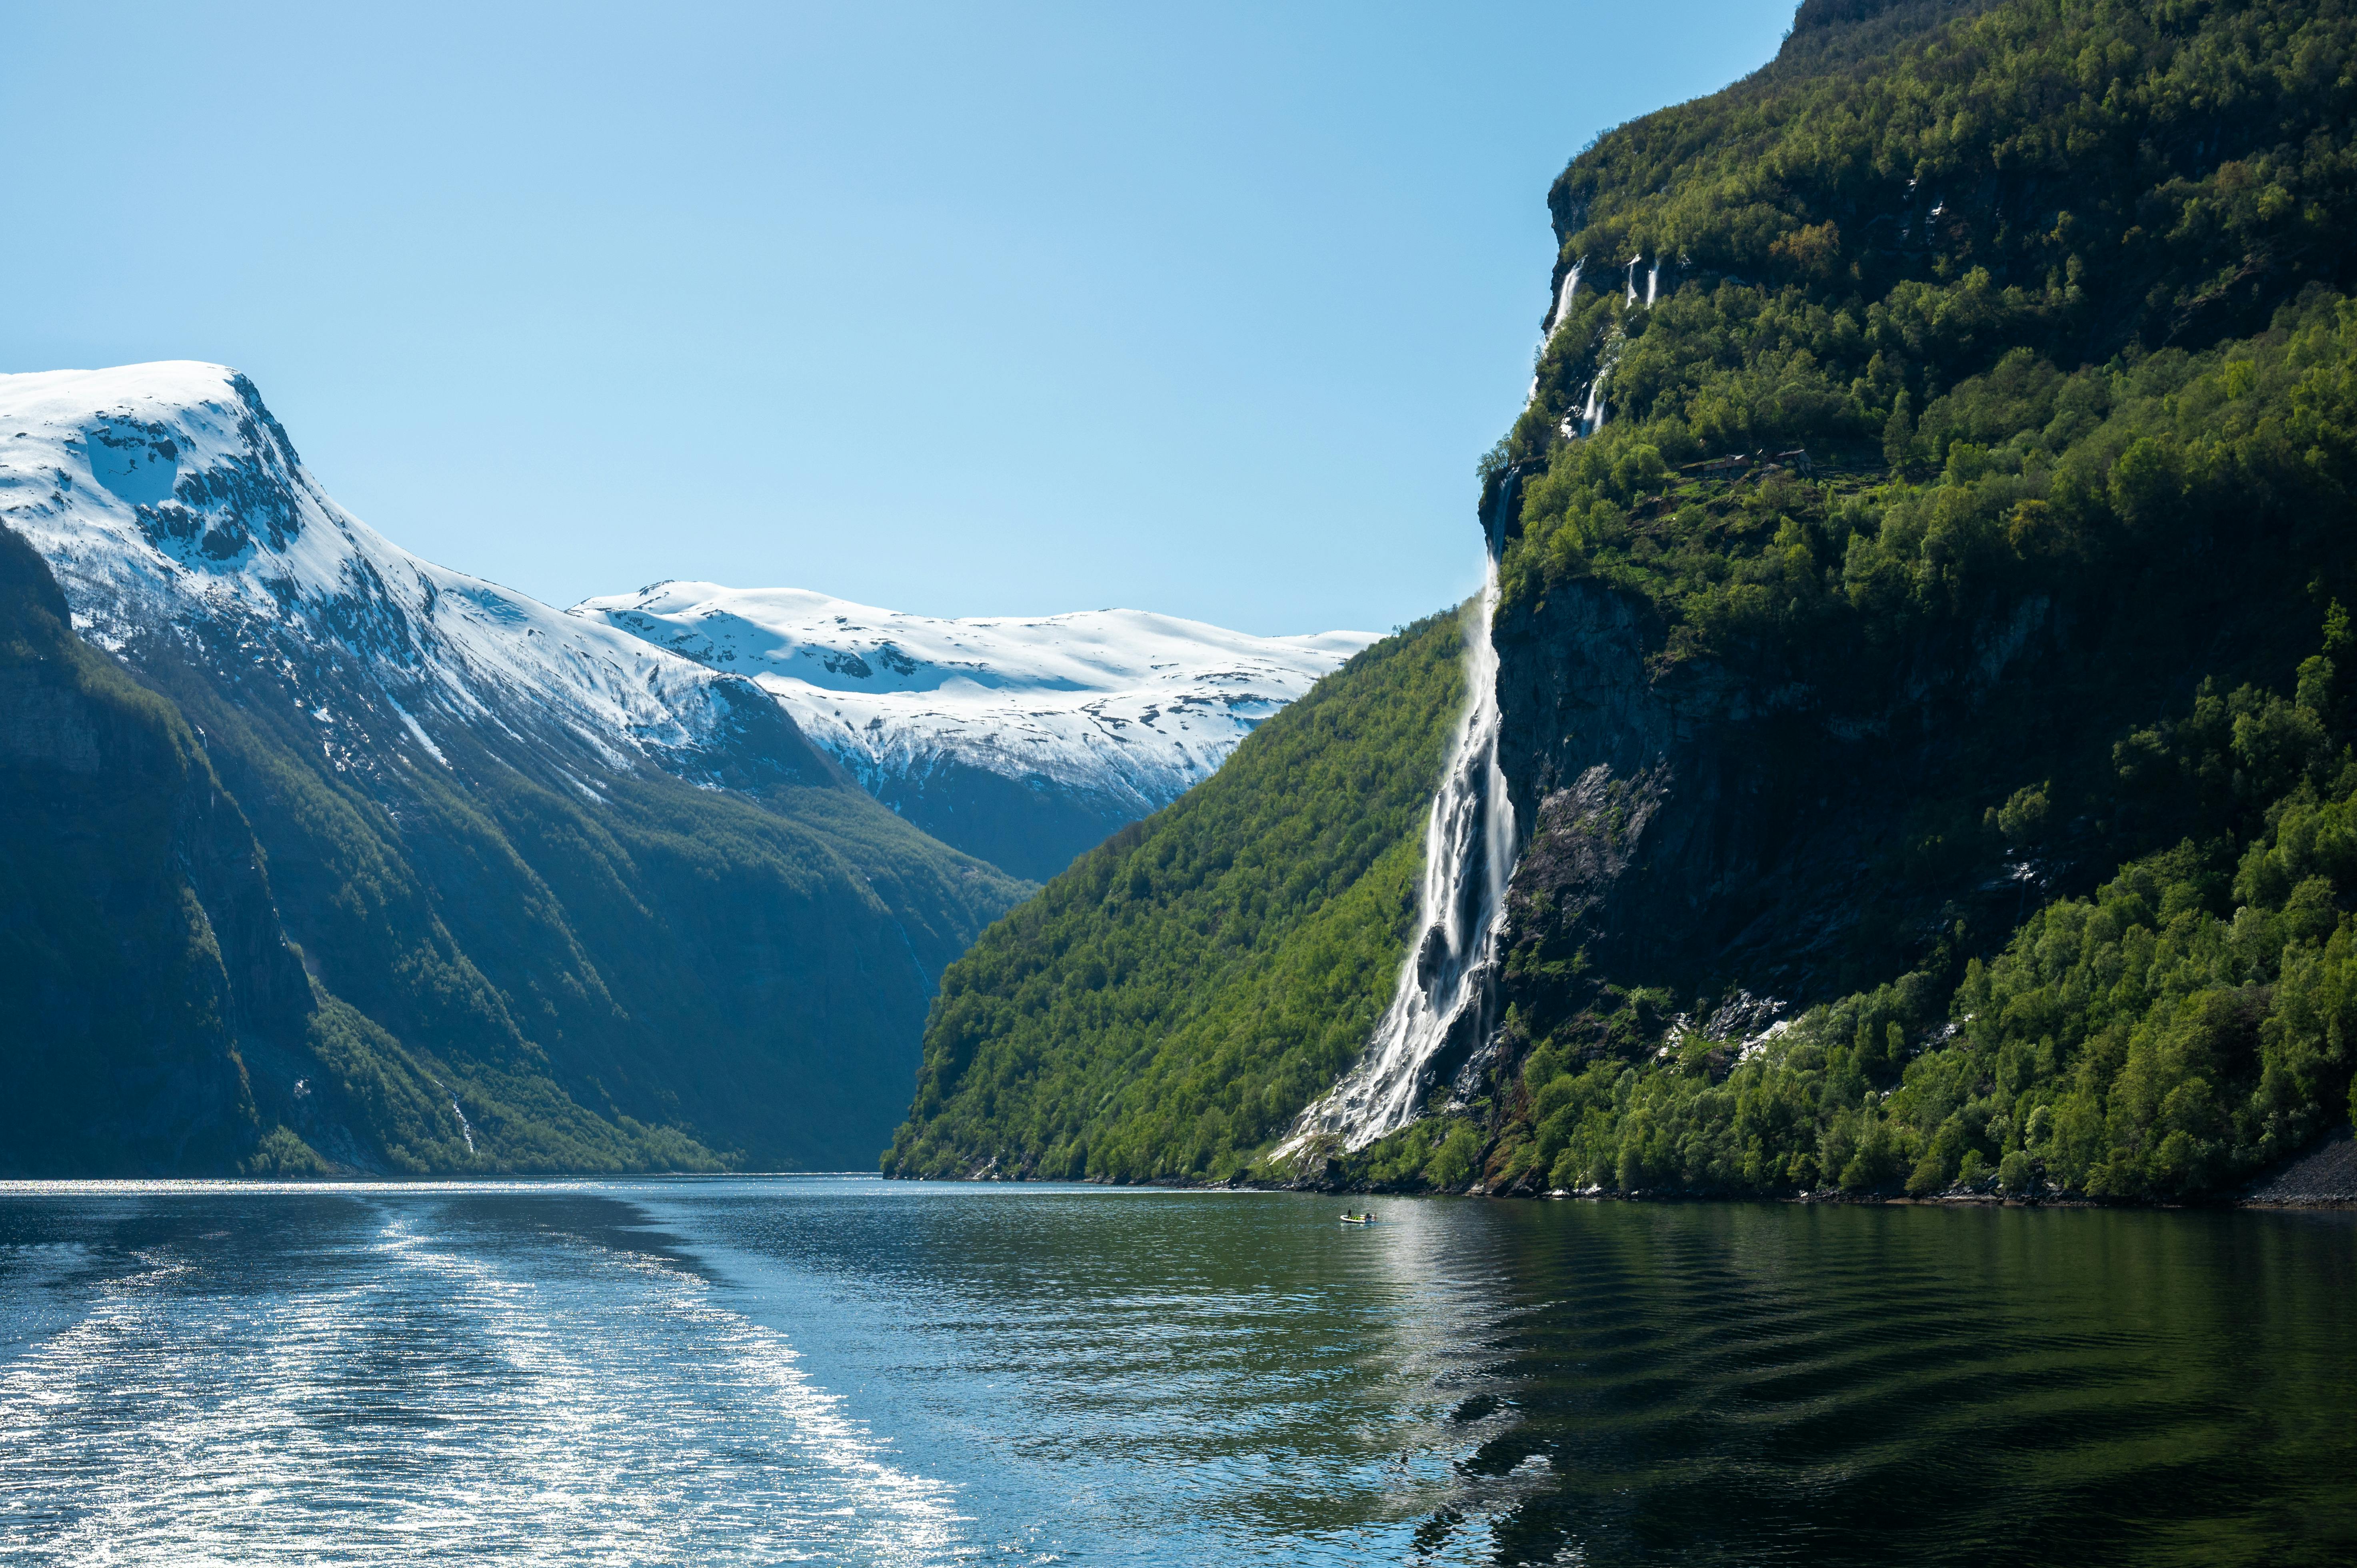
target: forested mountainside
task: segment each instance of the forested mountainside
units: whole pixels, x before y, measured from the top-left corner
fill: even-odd
[[[18,1086],[0,1160],[16,1174],[353,1169],[392,1172],[867,1165],[900,1113],[934,977],[1025,886],[929,839],[866,796],[751,685],[407,554],[335,506],[308,475],[250,382],[217,367],[179,364],[0,378],[0,514],[12,528],[7,811],[45,832],[9,834],[5,939],[12,1011],[0,1058]]]
[[[886,1174],[921,1176],[979,1175],[1129,1180],[1175,1175],[1225,1177],[1237,1172],[1359,1053],[1388,993],[1414,914],[1421,835],[1462,696],[1460,618],[1450,613],[1419,623],[1362,652],[1245,737],[1222,769],[1166,810],[1115,834],[993,928],[947,972],[929,1022],[914,1106],[884,1160]]]
[[[585,602],[575,608],[711,668],[744,676],[774,697],[802,731],[879,800],[928,833],[1019,876],[1046,881],[1118,829],[1164,806],[1216,770],[1243,736],[1375,638],[1351,630],[1266,639],[1164,615],[1119,608],[1051,616],[945,619],[877,608],[793,588],[741,589],[678,580]]]
[[[0,791],[9,824],[0,838],[0,987],[7,997],[11,1105],[0,1170],[229,1168],[246,1155],[259,1131],[250,1087],[236,1048],[239,1037],[299,1040],[310,1005],[309,983],[281,935],[257,844],[178,711],[70,632],[68,607],[47,566],[18,534],[0,529]],[[47,1031],[46,1049],[26,1050],[33,1027]]]
[[[1575,161],[1552,192],[1566,279],[1582,257],[1661,256],[1675,287],[1632,302],[1621,274],[1565,292],[1529,410],[1488,466],[1506,518],[1498,629],[1505,771],[1535,828],[1509,897],[1507,1075],[1466,1086],[1492,1182],[1565,1187],[1941,1190],[1960,1180],[2151,1198],[2216,1190],[2347,1117],[2352,874],[2336,827],[2352,790],[2348,697],[2357,313],[2349,302],[2357,26],[2341,5],[2017,4],[1936,26],[1871,67],[1776,76],[1624,128]]]
[[[1722,93],[1620,127],[1574,159],[1549,196],[1561,248],[1528,410],[1482,466],[1481,519],[1498,558],[1499,755],[1524,841],[1507,897],[1494,1047],[1432,1082],[1427,1120],[1362,1149],[1313,1144],[1305,1165],[1270,1163],[1284,1117],[1231,1163],[1265,1176],[1518,1189],[2040,1191],[2154,1200],[2220,1192],[2347,1118],[2357,975],[2351,736],[2352,482],[2357,482],[2357,305],[2352,305],[2357,24],[2336,4],[1811,4],[1774,65]],[[1157,1176],[1207,1172],[1175,1135]],[[1044,993],[1071,977],[1048,961],[1022,982]]]

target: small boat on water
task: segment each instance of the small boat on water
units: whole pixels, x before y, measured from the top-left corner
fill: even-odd
[[[1373,1224],[1377,1221],[1372,1212],[1361,1214],[1355,1214],[1346,1211],[1340,1218],[1340,1223],[1352,1226],[1362,1226]]]

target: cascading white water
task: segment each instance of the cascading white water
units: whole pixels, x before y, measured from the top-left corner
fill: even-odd
[[[1657,298],[1659,279],[1661,268],[1658,257],[1649,271],[1644,303],[1648,309],[1653,306]]]
[[[1627,265],[1627,283],[1626,304],[1633,306],[1640,302],[1634,280],[1635,268],[1643,258],[1640,255],[1631,257]]]
[[[1577,430],[1571,428],[1572,421],[1566,421],[1566,435],[1590,436],[1598,432],[1606,423],[1608,408],[1603,398],[1603,389],[1615,367],[1625,342],[1619,326],[1608,327],[1596,375],[1589,386],[1585,406],[1577,418]]]
[[[1328,1095],[1306,1110],[1277,1155],[1287,1157],[1320,1133],[1337,1136],[1353,1151],[1417,1119],[1426,1096],[1430,1064],[1452,1042],[1467,1048],[1480,1046],[1489,1035],[1507,885],[1516,848],[1513,809],[1498,760],[1500,717],[1496,690],[1497,659],[1490,630],[1499,584],[1494,560],[1481,597],[1466,628],[1467,705],[1458,725],[1449,767],[1428,820],[1418,925],[1396,983],[1394,995],[1361,1058]],[[1510,483],[1498,502],[1506,505]]]
[[[1559,290],[1554,313],[1548,326],[1547,336],[1551,338],[1554,332],[1560,329],[1570,319],[1575,294],[1579,281],[1583,262],[1575,262],[1566,275]]]
[[[1574,297],[1584,260],[1573,263],[1561,285],[1553,311],[1544,328],[1541,341],[1534,354],[1534,363],[1542,357],[1553,338],[1569,320]],[[1525,400],[1525,406],[1535,401],[1538,390],[1538,379],[1535,370]]]
[[[1569,319],[1574,297],[1578,283],[1583,262],[1575,262],[1566,276],[1559,290],[1554,309],[1545,325],[1538,349],[1534,353],[1534,360],[1543,355],[1554,334],[1561,329]],[[1538,378],[1534,371],[1525,400],[1526,406],[1537,398]]]

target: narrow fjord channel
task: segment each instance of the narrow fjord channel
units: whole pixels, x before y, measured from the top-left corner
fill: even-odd
[[[1302,1195],[741,1178],[394,1187],[26,1183],[0,1198],[0,1562],[593,1562],[1041,1563],[2327,1563],[2357,1547],[2348,1411],[2357,1397],[2357,1227],[2351,1215],[1392,1200],[1373,1230],[1338,1230],[1330,1200]]]

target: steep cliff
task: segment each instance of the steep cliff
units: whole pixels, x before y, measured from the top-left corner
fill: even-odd
[[[311,1007],[308,982],[281,933],[257,843],[179,714],[71,633],[66,604],[47,567],[19,535],[0,528],[0,793],[9,825],[0,839],[0,988],[8,997],[3,1065],[12,1087],[6,1136],[0,1139],[0,1170],[18,1176],[65,1168],[129,1174],[224,1169],[245,1154],[261,1129],[239,1042],[299,1047]]]
[[[2170,14],[2018,4],[1814,23],[1879,29],[1871,48],[1830,48],[1802,26],[1780,66],[1727,93],[1625,126],[1573,162],[1552,196],[1564,257],[1532,406],[1485,467],[1485,506],[1506,589],[1497,622],[1503,766],[1530,834],[1508,898],[1505,1029],[1451,1102],[1483,1130],[1489,1179],[1515,1186],[1939,1189],[1955,1181],[2142,1197],[2212,1190],[2346,1115],[2351,875],[2330,834],[2352,787],[2346,690],[2351,453],[2350,137],[2352,19],[2338,7],[2199,6]],[[1596,287],[1576,263],[1636,253]]]

